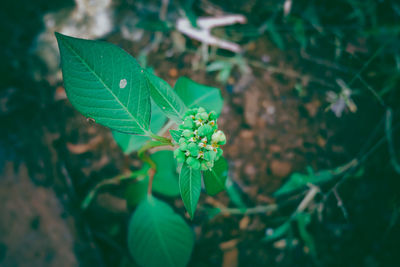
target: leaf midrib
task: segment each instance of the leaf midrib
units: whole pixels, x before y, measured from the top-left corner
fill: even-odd
[[[205,94],[203,94],[203,96],[198,98],[189,105],[189,107],[191,107],[197,104],[204,99],[213,94],[217,92],[214,92],[210,91],[209,93]]]
[[[81,57],[79,53],[77,53],[73,47],[69,44],[68,45],[68,41],[63,38],[65,37],[62,37],[64,42],[63,42],[65,46],[71,50],[78,58],[89,70],[103,85],[109,92],[119,104],[127,113],[136,124],[141,128],[144,133],[148,133],[148,132],[137,120],[125,106],[116,96],[106,83],[103,80],[94,70],[94,69],[87,64],[85,60]]]
[[[189,180],[189,185],[190,183],[189,190],[190,205],[191,213],[190,211],[190,216],[193,217],[193,198],[192,181],[192,168],[189,167],[189,173],[190,171]]]

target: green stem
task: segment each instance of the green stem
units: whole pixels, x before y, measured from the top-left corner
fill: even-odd
[[[146,178],[145,177],[147,173],[148,172],[144,172],[143,169],[136,171],[132,172],[128,175],[122,174],[109,179],[107,179],[97,184],[87,195],[83,201],[81,205],[81,207],[83,210],[87,209],[95,196],[100,189],[105,186],[110,185],[119,185],[122,181],[132,179]]]
[[[171,145],[172,147],[172,140],[168,138],[163,137],[150,132],[149,135],[151,138],[159,142],[163,143],[163,145]]]

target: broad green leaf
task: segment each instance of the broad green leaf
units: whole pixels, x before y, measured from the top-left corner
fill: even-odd
[[[182,121],[181,118],[186,110],[186,107],[184,103],[177,94],[171,87],[168,83],[163,80],[150,72],[146,71],[145,76],[150,89],[150,94],[155,103],[159,106],[166,116],[172,119],[178,123]]]
[[[268,242],[281,238],[285,235],[286,235],[288,231],[289,231],[291,226],[290,221],[288,221],[275,229],[271,229],[267,230],[267,232],[266,236],[263,240],[263,241]],[[272,231],[271,232],[271,233],[268,232]]]
[[[149,180],[147,176],[145,179],[139,180],[132,183],[127,186],[125,192],[125,198],[127,202],[128,206],[134,207],[135,206],[139,204],[142,200],[146,199],[147,195],[148,186]]]
[[[274,197],[278,197],[285,194],[288,194],[297,190],[304,188],[307,184],[309,180],[309,175],[307,175],[299,173],[294,173],[290,176],[289,180],[274,193]]]
[[[178,176],[176,169],[176,163],[174,159],[173,152],[169,150],[165,150],[156,152],[150,156],[156,165],[157,166],[157,170],[154,176],[153,185],[152,190],[163,195],[174,197],[179,195],[179,191]]]
[[[344,165],[332,170],[323,170],[319,172],[315,173],[310,167],[308,170],[309,174],[294,173],[290,176],[289,180],[280,188],[274,193],[275,198],[285,194],[289,194],[295,191],[305,188],[308,183],[314,184],[318,184],[330,181],[340,174],[347,170],[346,164]]]
[[[180,138],[181,138],[182,130],[170,130],[170,133],[173,140],[177,143],[178,143]]]
[[[228,165],[226,161],[222,156],[218,161],[216,161],[213,168],[209,171],[205,171],[203,172],[203,176],[205,187],[207,194],[212,195],[214,195],[224,190],[225,188],[225,184],[228,174]]]
[[[189,261],[194,245],[194,235],[190,228],[183,219],[182,217],[175,213],[169,205],[153,197],[150,197],[139,204],[130,221],[128,232],[128,247],[134,259],[139,266],[148,267],[185,267]]]
[[[118,131],[133,134],[146,135],[149,127],[150,113],[150,91],[143,71],[135,59],[120,48],[112,44],[104,42],[87,40],[70,37],[56,33],[61,56],[61,65],[66,92],[70,101],[74,107],[84,115],[93,119],[98,123]]]
[[[118,145],[119,145],[125,154],[129,154],[140,149],[146,142],[152,138],[145,136],[141,136],[129,134],[122,133],[117,131],[113,131],[113,136]],[[152,111],[151,116],[150,128],[153,133],[157,133],[160,130],[167,120],[166,116],[163,113],[157,105],[151,100],[151,107]]]
[[[198,107],[202,107],[209,111],[215,111],[219,115],[221,112],[223,105],[223,99],[220,92],[218,88],[211,87],[199,84],[185,77],[180,77],[175,85],[175,89],[177,93],[181,98],[188,108]]]
[[[192,219],[197,206],[200,195],[201,187],[201,170],[195,170],[191,168],[185,163],[182,166],[179,178],[179,183],[181,196],[185,207],[188,213]]]

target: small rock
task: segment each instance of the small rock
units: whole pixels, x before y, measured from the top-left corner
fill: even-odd
[[[287,176],[291,173],[292,169],[292,167],[290,163],[288,162],[277,160],[272,160],[270,167],[273,175],[278,177],[283,178]]]
[[[175,78],[178,76],[178,72],[176,68],[172,68],[168,70],[170,71],[168,72],[170,77]]]
[[[305,107],[310,117],[315,117],[319,110],[319,108],[321,105],[320,101],[316,100],[313,101],[306,104],[305,103]]]
[[[250,220],[249,216],[245,216],[240,220],[239,224],[239,228],[242,230],[245,230],[248,226],[250,222]]]
[[[278,145],[274,144],[269,146],[269,151],[272,153],[277,153],[281,152],[281,147]]]

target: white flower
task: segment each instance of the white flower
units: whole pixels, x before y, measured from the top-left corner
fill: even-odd
[[[221,131],[219,130],[213,134],[212,137],[212,142],[214,143],[225,142],[226,140],[225,134]]]
[[[198,145],[198,146],[203,148],[206,147],[206,144],[202,142],[201,141]]]

